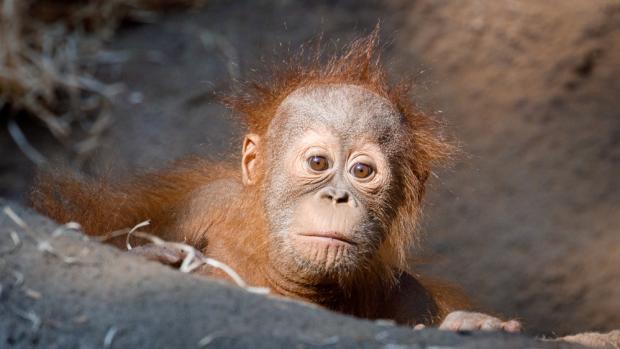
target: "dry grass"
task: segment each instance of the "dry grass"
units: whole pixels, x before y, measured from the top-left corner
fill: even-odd
[[[99,137],[111,123],[109,111],[114,95],[120,91],[119,86],[103,84],[92,75],[103,43],[111,37],[122,20],[128,17],[143,18],[164,7],[175,6],[199,5],[202,1],[192,0],[85,0],[68,2],[51,0],[0,0],[0,111],[9,117],[9,130],[12,137],[29,158],[41,166],[46,159],[32,147],[15,121],[19,117],[34,116],[44,123],[54,137],[76,154],[78,158],[85,158],[98,144]]]
[[[197,270],[203,266],[209,266],[221,270],[238,286],[252,293],[265,294],[270,292],[268,288],[251,286],[245,282],[237,272],[227,264],[212,258],[206,257],[192,246],[181,242],[165,241],[154,235],[139,231],[139,229],[149,225],[150,221],[143,221],[132,228],[119,230],[98,238],[99,241],[103,242],[118,236],[126,236],[126,246],[128,250],[132,250],[129,237],[134,236],[146,240],[157,246],[166,247],[181,252],[184,256],[179,271],[186,273],[190,273]]]

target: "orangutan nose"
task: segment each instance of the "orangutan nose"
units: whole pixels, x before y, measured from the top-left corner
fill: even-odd
[[[319,194],[319,198],[322,199],[331,201],[334,205],[341,204],[348,204],[351,206],[355,207],[353,198],[349,191],[344,189],[338,189],[331,187],[327,187],[320,190]]]

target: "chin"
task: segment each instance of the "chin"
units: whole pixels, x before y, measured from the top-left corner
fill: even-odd
[[[292,238],[292,243],[297,262],[303,271],[313,276],[340,276],[344,273],[350,273],[359,265],[357,256],[358,248],[354,243],[336,238],[321,236],[312,236],[298,235]]]

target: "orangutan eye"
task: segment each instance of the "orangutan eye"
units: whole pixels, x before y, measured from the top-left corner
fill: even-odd
[[[351,169],[351,173],[356,177],[361,179],[369,177],[373,172],[373,168],[368,165],[363,163],[355,163]]]
[[[312,157],[308,158],[308,163],[311,169],[315,171],[324,171],[328,169],[329,167],[329,163],[327,159],[325,157],[321,156],[310,156]]]

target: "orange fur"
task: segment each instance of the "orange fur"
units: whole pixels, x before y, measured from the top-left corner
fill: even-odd
[[[229,106],[243,116],[250,132],[264,136],[280,103],[292,92],[304,86],[332,83],[359,85],[389,99],[401,114],[410,133],[405,147],[412,150],[402,159],[401,192],[393,200],[393,207],[399,208],[387,240],[378,257],[380,267],[351,279],[351,288],[335,289],[331,284],[303,296],[274,281],[267,268],[269,250],[275,248],[266,240],[267,230],[262,204],[262,177],[254,186],[242,187],[238,166],[229,164],[215,164],[199,159],[188,159],[174,163],[169,169],[139,176],[126,182],[117,183],[101,180],[84,180],[53,172],[41,175],[33,192],[31,205],[59,222],[78,221],[89,235],[99,235],[120,229],[129,228],[149,218],[152,223],[147,229],[165,239],[190,243],[208,255],[230,265],[252,284],[265,285],[284,295],[292,294],[336,310],[369,318],[390,317],[404,323],[434,323],[457,303],[464,303],[445,288],[424,285],[406,273],[406,258],[413,242],[426,180],[433,166],[450,154],[451,146],[441,139],[437,122],[417,110],[408,97],[411,86],[403,83],[390,85],[377,54],[378,32],[376,28],[369,36],[353,42],[347,49],[324,62],[320,51],[305,62],[302,56],[295,57],[272,73],[266,83],[253,82],[239,94],[224,99]],[[227,183],[237,183],[232,187]]]
[[[37,210],[62,223],[76,221],[80,223],[84,231],[90,235],[102,235],[121,229],[130,228],[143,221],[150,219],[151,223],[146,229],[166,238],[171,234],[165,230],[175,221],[175,209],[194,190],[216,179],[225,177],[234,170],[222,164],[215,165],[198,158],[188,158],[175,162],[162,171],[139,175],[125,182],[116,182],[104,178],[92,179],[81,178],[76,175],[56,169],[42,172],[38,175],[30,199],[31,205]]]

